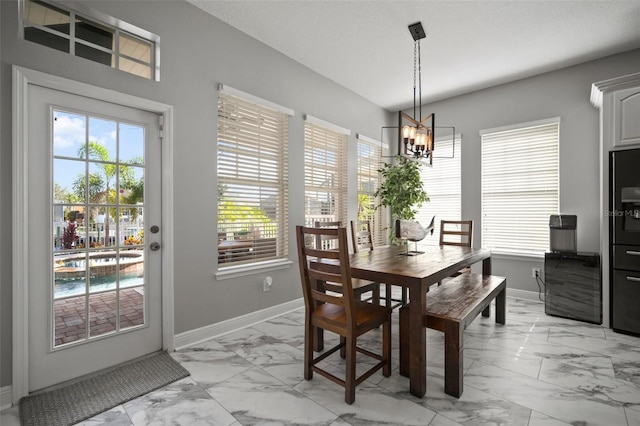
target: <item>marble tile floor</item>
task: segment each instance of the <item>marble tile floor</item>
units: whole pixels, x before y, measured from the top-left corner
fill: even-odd
[[[545,315],[543,303],[507,298],[507,325],[496,325],[493,318],[478,317],[465,332],[464,394],[458,400],[443,393],[443,334],[428,330],[428,381],[426,397],[419,399],[408,394],[409,381],[397,373],[397,313],[394,312],[394,369],[389,379],[378,372],[358,387],[354,405],[344,404],[344,389],[317,374],[310,382],[302,378],[303,340],[303,310],[298,310],[173,353],[174,357],[191,372],[191,376],[87,420],[81,425],[326,425],[335,426],[358,425],[428,425],[433,426],[486,425],[560,426],[577,425],[640,426],[640,338],[622,335],[596,325]],[[15,407],[1,413],[1,426],[19,425],[18,411]],[[375,350],[379,348],[380,330],[360,341]],[[340,358],[335,355],[326,360],[327,366],[338,371],[344,367]],[[336,338],[328,335],[328,343]]]

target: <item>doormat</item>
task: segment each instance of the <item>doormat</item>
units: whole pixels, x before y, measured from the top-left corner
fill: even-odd
[[[86,419],[178,380],[191,374],[165,351],[114,368],[107,371],[57,389],[24,397],[20,401],[20,420],[22,426],[54,426],[71,425]]]

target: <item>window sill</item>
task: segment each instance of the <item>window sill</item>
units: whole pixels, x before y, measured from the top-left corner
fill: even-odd
[[[530,261],[536,261],[544,259],[544,252],[536,252],[514,251],[510,251],[495,249],[491,249],[492,258],[497,259],[513,260]]]
[[[276,259],[278,260],[273,260],[248,264],[233,266],[219,268],[215,274],[216,280],[222,280],[257,274],[265,272],[289,268],[293,262],[288,259]]]

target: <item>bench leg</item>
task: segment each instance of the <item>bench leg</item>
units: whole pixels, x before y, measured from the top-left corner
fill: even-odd
[[[398,310],[399,314],[399,372],[401,376],[409,377],[409,355],[410,351],[409,326],[409,305],[404,305]]]
[[[500,292],[496,297],[496,323],[505,324],[506,320],[506,285],[505,289]]]
[[[491,275],[492,273],[492,266],[491,257],[488,258],[483,260],[482,270],[482,274],[485,275]],[[490,305],[489,305],[483,310],[482,315],[484,317],[490,317]]]
[[[445,321],[445,376],[444,385],[446,394],[459,398],[463,391],[463,336],[461,327],[459,322],[451,321]]]

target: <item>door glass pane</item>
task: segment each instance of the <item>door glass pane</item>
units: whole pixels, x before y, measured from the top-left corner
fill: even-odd
[[[86,313],[85,296],[83,296],[60,299],[54,301],[54,345],[58,346],[86,339]]]
[[[117,152],[117,123],[116,121],[95,117],[89,117],[89,151],[90,159],[101,161],[115,161],[118,159]]]
[[[53,221],[52,225],[53,243],[54,251],[75,250],[81,247],[84,243],[86,236],[86,229],[84,225],[84,205],[74,205],[54,204],[53,209]]]
[[[120,162],[142,165],[144,164],[144,152],[145,128],[141,126],[125,123],[120,123],[119,129],[120,153]]]
[[[86,135],[86,116],[70,112],[62,111],[54,111],[53,132],[54,130],[53,151],[54,155],[76,158],[80,158],[79,150],[85,145]]]
[[[120,231],[122,236],[120,244],[133,250],[143,250],[144,238],[143,209],[142,207],[132,207],[130,208],[121,208],[121,214]]]
[[[93,162],[88,162],[89,172],[89,176],[88,183],[89,187],[88,194],[88,202],[96,204],[102,204],[115,203],[116,173],[117,169],[115,164],[111,163]]]
[[[117,250],[98,250],[98,251],[89,251],[89,291],[92,293],[116,289],[117,285],[117,273],[119,262]]]
[[[139,326],[144,324],[144,287],[134,287],[120,290],[120,328],[123,329]]]
[[[144,285],[144,251],[142,246],[138,247],[134,247],[120,250],[120,288]]]
[[[98,336],[114,332],[117,328],[117,294],[116,290],[111,292],[92,294],[89,298],[89,336],[92,337]]]
[[[86,163],[81,161],[62,159],[54,159],[53,164],[53,180],[54,184],[53,193],[55,203],[85,203],[85,189],[86,185],[85,178],[85,171]]]
[[[56,252],[53,259],[54,269],[54,299],[58,299],[86,293],[86,273],[87,255],[85,251],[69,251],[67,252]]]
[[[135,166],[120,166],[120,189],[118,192],[120,204],[135,205],[141,204],[144,200],[144,168]]]

